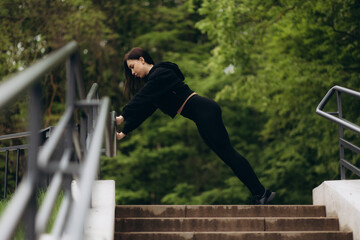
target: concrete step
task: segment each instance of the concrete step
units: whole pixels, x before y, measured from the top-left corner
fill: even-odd
[[[238,218],[232,217],[234,218],[120,218],[116,219],[115,232],[191,232],[193,231],[200,232],[233,231],[339,231],[339,226],[338,219],[334,218],[252,218]]]
[[[260,206],[238,205],[130,205],[128,206],[117,206],[115,210],[115,239],[122,240],[206,240],[324,240],[353,240],[352,232],[340,232],[338,219],[334,218],[326,217],[326,210],[324,206],[302,205],[274,205]]]
[[[136,232],[120,233],[116,233],[113,240],[352,240],[352,232],[344,232],[330,231],[328,232],[176,232],[164,232],[160,233],[148,232],[140,233]]]
[[[173,217],[251,217],[326,217],[326,211],[324,206],[304,205],[270,205],[262,206],[240,205],[128,205],[126,206],[116,206],[115,215],[116,218],[120,218],[139,217],[143,218],[148,217],[152,218],[157,217],[164,217],[168,218]]]

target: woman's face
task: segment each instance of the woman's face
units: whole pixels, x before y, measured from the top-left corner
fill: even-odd
[[[127,60],[127,63],[128,67],[131,71],[133,76],[134,75],[135,77],[144,78],[148,73],[148,69],[145,67],[146,63],[142,57],[138,60],[131,59]]]

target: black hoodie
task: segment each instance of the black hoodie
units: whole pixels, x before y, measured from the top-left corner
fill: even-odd
[[[184,76],[176,64],[169,62],[160,62],[152,67],[152,68],[146,77],[144,86],[131,100],[124,108],[122,114],[125,120],[125,124],[122,133],[127,134],[138,127],[141,123],[154,113],[158,107],[163,112],[173,118],[176,116],[177,112],[189,95],[194,92],[184,83]]]

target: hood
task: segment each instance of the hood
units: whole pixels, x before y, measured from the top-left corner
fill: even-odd
[[[177,64],[169,62],[161,62],[159,63],[154,65],[152,69],[151,70],[151,71],[156,69],[157,68],[167,68],[173,70],[176,74],[181,80],[184,80],[185,78],[178,66]]]

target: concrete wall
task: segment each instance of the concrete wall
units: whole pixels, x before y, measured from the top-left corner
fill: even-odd
[[[340,226],[340,230],[348,231],[352,231],[353,233],[354,240],[360,240],[360,180],[340,180],[336,181],[325,181],[319,186],[313,190],[313,205],[326,205],[326,210],[327,216],[335,216],[339,218]]]
[[[115,209],[115,181],[111,180],[99,180],[95,182],[92,195],[92,206],[90,210],[84,235],[86,240],[113,240],[114,236]]]

